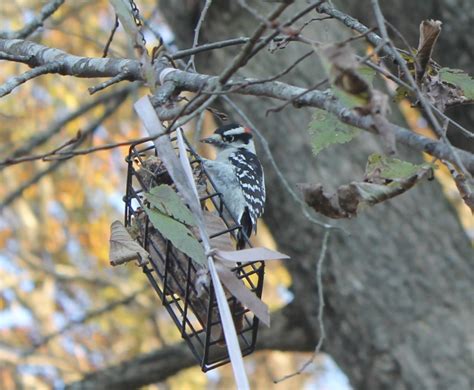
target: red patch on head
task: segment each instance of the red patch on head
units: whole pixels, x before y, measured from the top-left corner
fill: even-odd
[[[250,134],[252,133],[252,130],[248,127],[244,127],[244,132]]]

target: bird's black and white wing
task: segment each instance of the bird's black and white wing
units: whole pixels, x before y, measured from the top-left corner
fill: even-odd
[[[229,156],[229,160],[234,168],[236,176],[239,182],[246,204],[252,224],[252,226],[255,230],[257,219],[263,214],[265,201],[265,189],[263,169],[256,155],[248,150],[243,148],[239,148]]]

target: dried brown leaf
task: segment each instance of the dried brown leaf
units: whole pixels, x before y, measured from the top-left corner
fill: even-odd
[[[343,185],[338,188],[336,192],[332,194],[325,192],[321,184],[304,184],[299,186],[303,192],[305,202],[316,211],[328,217],[336,219],[341,218],[350,218],[356,216],[361,206],[365,205],[370,206],[377,204],[399,195],[407,191],[423,178],[431,171],[431,168],[422,168],[418,173],[402,180],[394,181],[386,185],[366,182],[352,182],[347,185]]]
[[[245,286],[243,282],[237,278],[235,274],[228,269],[223,263],[217,263],[216,266],[220,279],[230,293],[237,298],[240,303],[254,313],[265,325],[270,326],[270,318],[269,309],[267,305]]]
[[[435,20],[423,20],[420,24],[420,34],[418,47],[417,52],[415,59],[416,78],[420,83],[426,73],[429,62],[430,62],[433,50],[439,35],[441,31],[442,22]]]
[[[134,260],[138,260],[141,266],[145,265],[148,261],[149,253],[132,238],[127,230],[120,221],[114,221],[111,225],[109,258],[110,264],[114,266]]]
[[[422,92],[435,107],[444,112],[447,107],[463,103],[468,100],[464,95],[463,90],[456,85],[445,82],[441,80],[439,74],[430,75],[426,74],[421,87]]]
[[[339,205],[339,200],[337,194],[330,194],[324,191],[322,184],[304,183],[297,185],[302,192],[304,197],[304,201],[317,212],[334,219],[345,218],[350,218],[354,215],[354,212],[344,208]]]

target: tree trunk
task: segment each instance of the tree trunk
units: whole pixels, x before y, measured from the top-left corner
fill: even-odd
[[[472,384],[473,350],[469,342],[470,326],[473,322],[472,291],[474,276],[471,248],[452,208],[444,198],[437,182],[423,182],[406,194],[376,207],[364,211],[357,218],[339,223],[351,234],[332,233],[324,274],[326,339],[324,349],[331,354],[347,374],[355,388],[469,389]],[[335,147],[313,158],[307,129],[313,110],[289,108],[266,116],[266,110],[278,103],[250,97],[236,97],[235,101],[263,132],[269,143],[276,162],[293,187],[299,182],[321,182],[326,186],[333,187],[362,176],[368,154],[380,150],[376,136],[364,134],[351,143]],[[318,335],[316,314],[318,305],[315,278],[316,261],[321,247],[322,229],[308,222],[283,186],[261,149],[260,152],[266,171],[266,183],[269,194],[264,218],[271,230],[281,250],[291,255],[293,260],[287,264],[293,278],[293,288],[300,318],[294,323],[307,338],[306,350],[312,350]],[[200,43],[234,37],[250,36],[259,23],[234,2],[216,0],[212,4],[201,31]],[[240,75],[265,78],[282,71],[309,49],[293,42],[287,48],[271,53],[265,50],[246,65]],[[179,47],[190,47],[200,4],[184,7],[181,2],[160,0],[159,6],[177,35]],[[313,56],[284,77],[284,81],[300,86],[311,86],[323,77],[318,60]],[[199,72],[213,74],[221,72],[239,49],[230,48],[207,53],[197,64]],[[333,20],[325,22],[316,22],[306,28],[304,33],[320,41],[335,41],[349,34]],[[404,158],[420,162],[421,155],[406,152]],[[288,16],[295,13],[295,6],[291,6],[284,14]],[[274,4],[265,3],[264,16]]]

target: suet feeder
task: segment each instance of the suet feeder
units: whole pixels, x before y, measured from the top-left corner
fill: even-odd
[[[133,230],[136,239],[150,255],[149,261],[140,261],[144,273],[204,372],[230,362],[226,346],[212,281],[207,276],[207,268],[195,262],[178,249],[154,228],[144,210],[146,203],[145,193],[154,187],[164,184],[173,185],[171,178],[157,155],[154,145],[148,141],[131,145],[126,161],[128,166],[126,194],[124,198],[125,206],[125,225],[129,230]],[[215,189],[211,178],[206,174],[199,156],[185,139],[188,152],[188,157],[196,180],[202,207],[205,212],[220,220],[220,230],[209,232],[211,240],[226,239],[230,242],[230,237],[235,238],[240,227],[230,215],[220,195]],[[255,350],[259,320],[255,315],[241,304],[237,299],[227,292],[228,302],[232,312],[242,353],[245,357]],[[231,271],[260,299],[262,294],[264,274],[264,262],[238,263]]]

